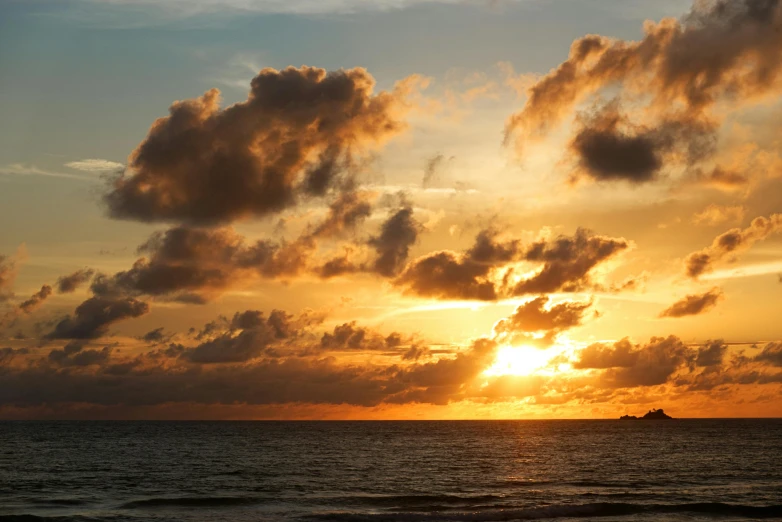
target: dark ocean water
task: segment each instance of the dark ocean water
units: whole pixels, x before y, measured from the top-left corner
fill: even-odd
[[[430,521],[498,521],[550,519],[651,520],[782,519],[782,420],[678,420],[670,421],[284,422],[0,422],[0,520],[165,520],[257,521],[262,520]]]

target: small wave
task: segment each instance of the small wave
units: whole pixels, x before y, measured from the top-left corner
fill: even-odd
[[[381,495],[342,497],[335,499],[341,503],[358,503],[367,504],[375,506],[398,507],[410,508],[411,507],[424,507],[432,505],[461,505],[488,502],[502,500],[503,496],[493,495],[460,495],[448,494],[428,495],[424,494],[418,495]]]
[[[585,518],[634,515],[639,514],[695,514],[740,517],[754,519],[768,519],[782,517],[782,505],[768,506],[758,506],[736,505],[721,503],[697,503],[672,505],[613,503],[595,503],[579,505],[553,505],[534,508],[514,509],[501,509],[489,511],[472,511],[468,513],[401,513],[371,514],[325,513],[306,516],[305,518],[321,520],[335,520],[351,522],[424,522],[436,520],[446,522],[488,522],[534,520],[542,520],[567,517],[572,518]]]
[[[141,499],[128,502],[121,505],[119,509],[151,509],[161,507],[225,507],[263,503],[268,501],[268,499],[253,497],[174,497],[172,498],[155,498]]]

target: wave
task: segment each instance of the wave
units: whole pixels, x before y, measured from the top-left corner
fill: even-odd
[[[659,504],[598,503],[575,505],[553,505],[541,507],[516,509],[498,509],[490,511],[472,511],[468,513],[421,513],[385,513],[381,514],[325,513],[305,516],[304,518],[316,520],[334,520],[350,522],[422,522],[432,521],[453,522],[480,522],[542,520],[558,518],[591,518],[617,516],[668,514],[691,514],[740,517],[752,519],[769,519],[782,517],[782,505],[764,506],[754,506],[719,503]]]
[[[149,509],[161,507],[224,507],[255,504],[267,502],[271,500],[257,497],[172,497],[170,498],[153,498],[141,499],[127,502],[121,505],[119,509]]]
[[[502,500],[504,497],[496,495],[479,495],[427,494],[411,495],[374,495],[343,497],[335,497],[327,499],[333,502],[343,503],[357,503],[366,504],[374,506],[397,507],[427,507],[434,504],[443,505],[457,505],[472,504],[476,502],[489,502]]]

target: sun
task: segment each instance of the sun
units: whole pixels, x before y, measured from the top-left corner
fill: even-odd
[[[484,375],[489,376],[514,375],[523,376],[532,374],[545,367],[552,357],[552,355],[549,351],[536,348],[529,346],[524,345],[520,346],[506,346],[499,349],[497,353],[495,361],[488,369],[484,371]]]

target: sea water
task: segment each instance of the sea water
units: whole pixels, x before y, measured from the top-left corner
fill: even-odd
[[[0,520],[176,520],[260,521],[265,520],[428,521],[497,521],[558,519],[643,520],[782,519],[782,420],[711,420],[617,421],[321,422],[0,422]]]

